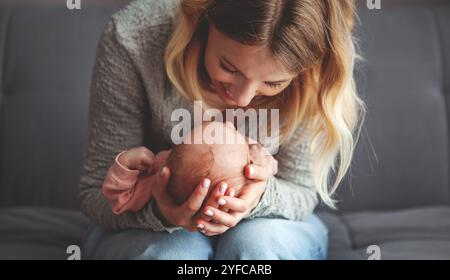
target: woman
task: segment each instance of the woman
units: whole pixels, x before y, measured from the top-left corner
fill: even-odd
[[[85,245],[84,254],[89,258],[184,259],[325,259],[327,247],[327,229],[313,212],[319,197],[328,205],[334,207],[333,194],[349,167],[361,119],[365,111],[363,103],[356,94],[352,73],[355,55],[351,33],[353,22],[354,2],[345,0],[198,0],[170,1],[136,0],[113,16],[103,34],[98,47],[91,89],[88,142],[80,185],[81,210],[96,224]],[[279,152],[274,156],[278,161],[278,172],[275,177],[268,173],[269,155],[266,164],[246,166],[245,175],[254,182],[244,188],[238,197],[233,197],[228,190],[222,196],[227,202],[226,207],[218,205],[214,198],[206,196],[208,186],[219,191],[219,186],[209,186],[207,177],[202,180],[187,202],[180,205],[173,203],[164,189],[171,172],[166,167],[153,177],[151,187],[155,189],[154,198],[142,210],[115,215],[101,193],[101,186],[108,168],[120,151],[139,146],[148,146],[133,161],[142,161],[142,171],[147,167],[143,155],[170,148],[171,112],[178,108],[192,109],[193,100],[201,100],[206,108],[278,108],[282,122]],[[335,182],[329,187],[328,178],[338,156],[340,160]],[[214,214],[207,220],[205,204]]]

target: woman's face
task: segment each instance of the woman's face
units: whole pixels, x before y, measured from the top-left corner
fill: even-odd
[[[245,107],[250,103],[255,96],[273,96],[278,94],[285,89],[296,75],[290,73],[278,62],[274,58],[267,47],[244,45],[227,37],[221,33],[212,25],[210,24],[208,40],[205,52],[205,67],[210,78],[213,89],[227,105]]]

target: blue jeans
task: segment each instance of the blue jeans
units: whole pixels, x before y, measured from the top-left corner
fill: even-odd
[[[209,237],[197,232],[191,232],[184,230],[179,230],[172,233],[143,230],[108,231],[97,225],[89,235],[82,249],[82,259],[124,259],[179,260],[279,260],[285,259],[296,260],[327,259],[328,230],[316,215],[312,214],[303,220],[298,222],[281,219],[258,218],[250,220],[242,220],[237,226],[218,236]]]

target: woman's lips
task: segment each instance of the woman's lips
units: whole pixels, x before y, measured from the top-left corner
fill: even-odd
[[[233,103],[237,103],[236,102],[234,98],[234,96],[233,96],[228,93],[227,92],[225,87],[223,83],[220,82],[220,91],[221,95],[225,97],[225,99],[227,99],[233,102]]]

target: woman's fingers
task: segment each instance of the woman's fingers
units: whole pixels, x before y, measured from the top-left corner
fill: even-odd
[[[249,164],[245,166],[245,175],[248,179],[257,180],[267,180],[271,175],[271,173],[268,165]]]
[[[208,206],[203,209],[201,214],[205,217],[209,217],[209,221],[201,217],[196,224],[203,228],[198,228],[201,230],[203,229],[206,234],[210,233],[213,235],[222,233],[225,231],[220,231],[223,227],[217,229],[217,223],[228,228],[233,227],[249,214],[256,206],[265,190],[266,186],[266,181],[256,181],[251,183],[250,183],[240,190],[239,197],[232,197],[224,195],[217,197],[217,203],[225,205],[232,211],[226,212],[220,210],[214,207]],[[221,199],[226,203],[218,203]],[[213,227],[210,230],[208,226]]]
[[[157,208],[156,210],[159,215],[161,220],[173,225],[181,226],[179,216],[176,210],[178,205],[173,201],[172,197],[168,194],[166,190],[166,186],[169,180],[170,175],[170,171],[168,167],[163,167],[160,171],[151,176],[154,180],[151,186],[154,200],[155,204],[153,205]]]
[[[166,194],[166,188],[165,188],[169,180],[171,174],[170,173],[170,169],[167,167],[162,167],[161,170],[153,175],[151,176],[155,179],[154,180],[152,187],[156,196],[163,196],[163,194]]]
[[[248,206],[245,200],[239,198],[227,196],[223,196],[219,197],[219,200],[223,200],[225,202],[224,206],[225,205],[229,211],[230,210],[237,212],[243,212],[248,211]]]
[[[212,221],[216,222],[215,223],[224,225],[230,228],[236,226],[237,222],[236,218],[231,215],[220,210],[216,208],[211,207],[207,207],[205,211],[204,209],[204,214],[207,216],[211,217]]]
[[[224,212],[229,212],[229,208],[227,204],[227,199],[226,201],[223,197],[219,197],[217,200],[217,201],[219,205],[219,209],[223,211]],[[236,193],[235,189],[231,187],[229,187],[226,192],[225,195],[229,197],[234,197]]]
[[[202,219],[200,219],[197,224],[197,230],[208,236],[211,236],[221,234],[228,230],[230,228],[224,225],[206,221]]]
[[[189,216],[193,216],[201,207],[205,198],[208,193],[208,190],[210,186],[211,182],[208,178],[203,178],[188,199],[183,203],[183,206],[185,210]]]
[[[254,144],[249,146],[249,151],[251,159],[251,165],[253,165],[255,170],[253,168],[247,167],[246,173],[249,179],[253,179],[264,180],[268,178],[269,176],[277,174],[278,170],[278,162],[268,150],[259,144]]]
[[[167,192],[165,187],[170,176],[170,171],[168,167],[163,167],[160,172],[157,173],[153,176],[157,176],[155,183],[156,186],[155,191],[155,199],[159,210],[166,220],[172,224],[184,227],[189,230],[194,230],[195,226],[192,219],[196,212],[200,209],[207,194],[210,183],[210,179],[203,179],[190,196],[182,205],[177,205],[172,198]]]
[[[212,192],[211,192],[207,201],[205,204],[205,206],[213,207],[217,208],[220,206],[219,202],[217,198],[224,195],[227,191],[228,187],[228,184],[225,182],[223,181],[218,183]],[[203,214],[202,217],[204,219],[207,221],[210,221],[211,219],[212,218],[208,216]]]
[[[266,182],[262,181],[257,181],[247,185],[241,191],[239,195],[239,199],[243,201],[245,205],[245,210],[241,212],[235,211],[230,214],[237,218],[239,221],[249,213],[256,207],[262,196],[266,188]]]
[[[157,203],[160,208],[172,208],[177,205],[175,205],[172,198],[169,195],[166,190],[166,187],[170,177],[170,169],[167,167],[163,167],[160,171],[155,174],[150,176],[155,177],[155,179],[152,186],[151,186],[155,199]],[[163,211],[163,209],[159,210]]]

